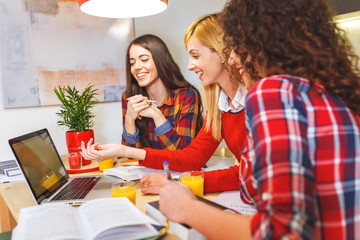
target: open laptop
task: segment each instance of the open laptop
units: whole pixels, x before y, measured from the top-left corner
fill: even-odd
[[[42,129],[21,136],[10,139],[9,143],[19,166],[20,167],[33,196],[38,204],[54,202],[61,202],[74,205],[79,205],[90,199],[106,197],[111,197],[111,193],[110,189],[111,183],[118,180],[110,176],[95,176],[69,177],[67,172],[55,146],[47,129]],[[77,188],[81,187],[86,188],[75,194],[74,190],[75,186]],[[68,185],[76,185],[70,187],[70,191]],[[86,183],[88,186],[84,187]]]

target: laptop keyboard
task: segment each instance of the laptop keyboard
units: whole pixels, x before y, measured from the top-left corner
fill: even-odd
[[[58,193],[53,197],[51,201],[65,200],[80,199],[84,199],[89,192],[95,185],[100,179],[100,175],[99,177],[87,177],[75,178],[66,186]]]

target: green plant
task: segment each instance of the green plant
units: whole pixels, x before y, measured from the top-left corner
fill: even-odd
[[[93,118],[94,116],[91,111],[94,105],[98,102],[94,95],[98,95],[98,89],[94,89],[94,85],[88,85],[81,94],[75,87],[71,88],[70,86],[62,87],[55,88],[54,91],[58,98],[62,104],[60,111],[56,113],[61,119],[56,123],[60,126],[64,126],[68,127],[70,131],[79,132],[85,131],[93,126]]]

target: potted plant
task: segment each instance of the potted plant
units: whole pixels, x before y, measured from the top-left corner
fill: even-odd
[[[66,133],[66,142],[69,153],[75,152],[79,152],[81,148],[81,141],[88,142],[90,138],[94,139],[94,135],[92,127],[93,127],[93,120],[94,116],[91,111],[95,104],[98,103],[97,99],[94,97],[99,94],[97,93],[98,89],[94,89],[94,85],[89,84],[84,90],[81,94],[75,87],[68,86],[55,88],[54,91],[61,103],[62,103],[60,111],[56,113],[60,118],[57,123],[60,126],[64,126],[69,129]],[[91,160],[83,159],[83,165],[87,165],[91,163]]]

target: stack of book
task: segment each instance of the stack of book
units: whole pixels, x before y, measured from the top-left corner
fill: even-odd
[[[0,183],[7,182],[16,181],[14,180],[19,180],[23,179],[23,177],[22,173],[15,160],[9,160],[7,161],[0,161]]]
[[[170,233],[176,235],[182,240],[203,240],[208,239],[195,229],[185,224],[177,223],[172,221],[168,221],[169,226],[168,233]],[[160,212],[159,207],[159,201],[153,201],[155,202],[150,202],[146,204],[146,212],[150,217],[154,219],[161,225],[166,225],[166,221],[167,221],[166,217]],[[208,204],[223,210],[234,212],[236,212],[222,205],[218,204],[214,202],[201,197],[196,196],[198,199]]]

